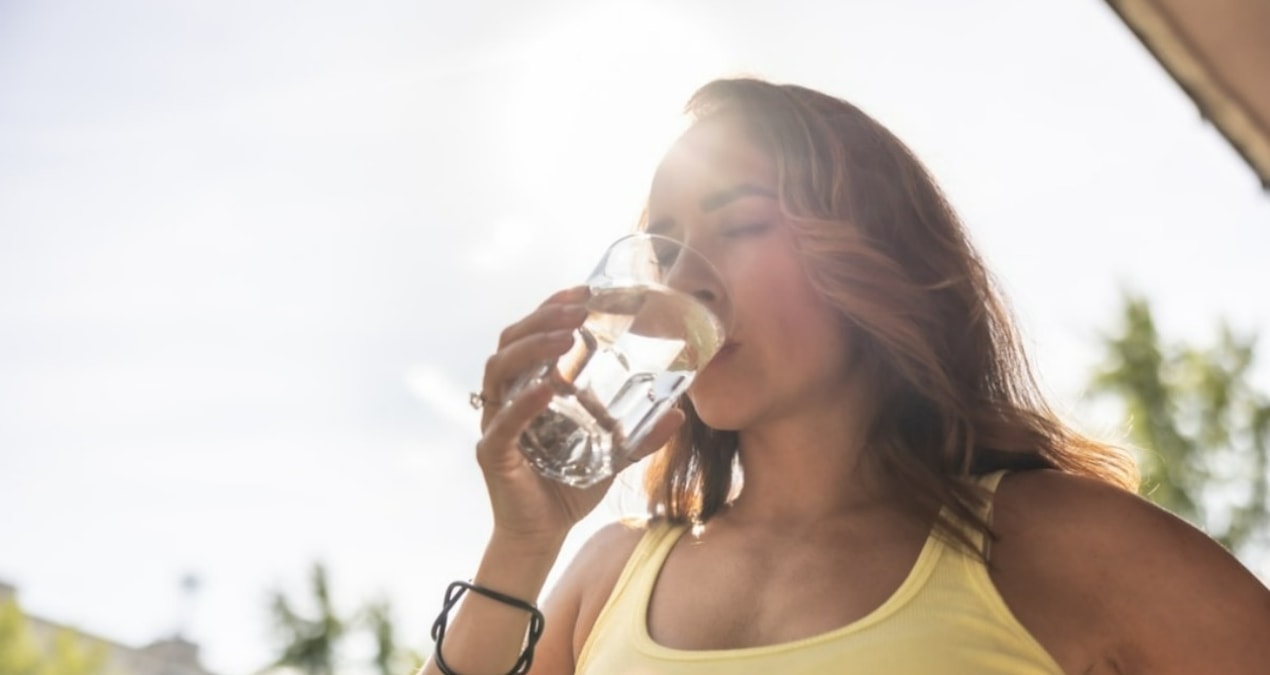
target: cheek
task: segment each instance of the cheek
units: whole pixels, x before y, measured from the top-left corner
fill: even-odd
[[[779,318],[774,322],[772,340],[773,345],[777,345],[792,370],[833,373],[839,372],[847,359],[847,343],[839,322],[834,315],[815,298],[789,298],[785,303],[781,304]]]
[[[777,352],[767,356],[780,359],[789,377],[805,384],[810,380],[817,380],[827,376],[836,379],[844,373],[849,357],[849,347],[846,329],[837,311],[826,302],[812,287],[798,269],[795,273],[783,276],[781,284],[773,284],[766,299],[766,343]]]
[[[764,341],[794,358],[802,352],[813,353],[823,356],[827,349],[839,351],[845,348],[841,326],[836,313],[813,289],[798,266],[792,261],[783,261],[785,265],[774,265],[761,274],[750,276],[740,309],[746,315],[747,323],[764,334]]]

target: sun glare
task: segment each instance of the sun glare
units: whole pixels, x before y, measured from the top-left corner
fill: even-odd
[[[550,227],[593,252],[596,245],[631,227],[641,208],[653,172],[663,153],[683,129],[682,106],[693,90],[710,78],[722,75],[722,51],[712,47],[709,34],[666,10],[631,3],[599,6],[570,15],[551,28],[532,49],[506,117],[508,160],[524,193],[539,202],[534,209],[551,215]],[[645,38],[650,35],[660,36],[654,45]]]

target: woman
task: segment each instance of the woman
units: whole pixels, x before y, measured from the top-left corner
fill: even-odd
[[[496,524],[473,583],[479,587],[447,615],[440,654],[452,672],[472,675],[509,672],[536,637],[531,673],[1270,673],[1270,591],[1206,536],[1133,495],[1136,473],[1126,454],[1076,434],[1050,413],[1037,393],[1006,310],[956,217],[918,161],[890,133],[852,105],[808,89],[728,79],[704,86],[688,104],[694,121],[653,177],[645,226],[707,252],[730,290],[687,288],[733,326],[728,346],[701,372],[680,409],[663,420],[639,454],[654,454],[645,480],[653,518],[645,524],[611,524],[588,541],[545,602],[545,631],[530,612],[570,528],[599,502],[608,484],[580,491],[539,478],[522,460],[514,439],[551,396],[546,389],[530,389],[506,405],[486,405],[478,453]],[[493,403],[530,363],[564,353],[584,316],[585,289],[561,292],[505,332],[487,365],[482,397]]]

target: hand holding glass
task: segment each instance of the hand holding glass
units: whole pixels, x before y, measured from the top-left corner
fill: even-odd
[[[547,410],[535,418],[519,439],[520,449],[535,469],[544,476],[580,488],[597,484],[622,467],[656,423],[688,388],[698,371],[706,365],[724,342],[724,328],[717,317],[693,292],[705,288],[715,302],[724,300],[725,288],[711,264],[700,254],[677,240],[642,232],[624,237],[610,246],[589,279],[588,317],[575,334],[571,351],[525,374],[513,389],[513,396],[525,387],[546,380],[555,392]],[[689,282],[690,286],[671,287],[672,278]]]

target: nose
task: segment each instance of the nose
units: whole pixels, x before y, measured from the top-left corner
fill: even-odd
[[[705,305],[720,318],[727,295],[718,271],[714,267],[703,255],[690,248],[684,248],[679,250],[672,260],[663,260],[663,284],[673,289],[691,296]]]

